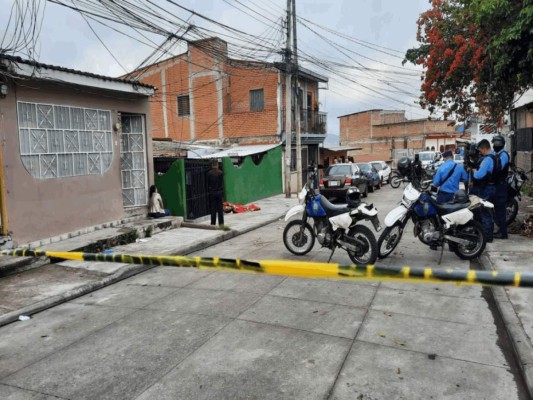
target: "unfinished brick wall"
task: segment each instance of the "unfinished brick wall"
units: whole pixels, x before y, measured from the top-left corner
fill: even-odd
[[[169,138],[180,141],[230,142],[267,143],[279,141],[279,134],[284,132],[284,118],[279,118],[278,101],[281,110],[285,110],[285,76],[270,64],[227,59],[227,43],[217,38],[190,43],[188,52],[174,58],[150,66],[140,79],[144,83],[151,84],[159,89],[151,104],[153,131],[153,138]],[[312,113],[318,112],[318,82],[301,78],[299,86],[302,90],[302,104],[304,110],[309,106]],[[250,112],[250,90],[264,89],[264,110]],[[177,96],[189,94],[191,116],[178,116]],[[281,92],[278,99],[278,87],[281,83]],[[306,97],[311,94],[310,103]]]
[[[369,110],[369,111],[354,114],[340,117],[340,139],[342,145],[357,145],[363,148],[357,155],[357,159],[362,161],[377,160],[390,160],[394,149],[424,149],[424,137],[431,135],[444,137],[456,134],[453,126],[449,126],[449,121],[407,120],[404,111]]]

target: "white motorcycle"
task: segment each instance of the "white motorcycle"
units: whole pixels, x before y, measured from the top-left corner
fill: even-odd
[[[330,261],[336,248],[339,247],[346,250],[352,262],[359,265],[366,265],[375,263],[378,255],[378,250],[376,240],[371,230],[367,227],[356,223],[362,220],[370,220],[377,231],[381,229],[377,215],[379,211],[372,205],[360,202],[360,192],[356,187],[348,189],[346,197],[348,204],[340,205],[333,205],[323,196],[316,193],[307,183],[298,196],[300,204],[289,209],[285,217],[285,222],[296,215],[302,214],[302,218],[291,221],[286,226],[283,233],[283,240],[286,248],[295,255],[304,255],[312,249],[316,238],[321,246],[331,250]],[[312,226],[308,221],[313,221]]]
[[[493,209],[494,205],[473,195],[467,196],[463,190],[459,190],[455,195],[454,202],[441,204],[436,201],[429,193],[417,191],[410,183],[404,191],[401,205],[389,212],[385,219],[386,227],[378,241],[379,258],[384,258],[391,254],[400,242],[403,232],[408,221],[412,219],[414,226],[414,236],[418,237],[420,241],[434,249],[441,247],[441,256],[447,242],[450,249],[461,259],[470,260],[479,256],[485,248],[487,239],[483,226],[475,220],[472,210],[481,207]]]

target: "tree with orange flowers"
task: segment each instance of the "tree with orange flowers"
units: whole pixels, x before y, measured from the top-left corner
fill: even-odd
[[[430,9],[419,16],[417,38],[419,46],[407,51],[405,61],[424,66],[423,82],[421,88],[420,105],[431,112],[442,111],[445,118],[454,117],[463,121],[474,112],[482,115],[493,121],[500,121],[502,116],[511,106],[515,98],[529,88],[533,88],[533,0],[433,0]]]

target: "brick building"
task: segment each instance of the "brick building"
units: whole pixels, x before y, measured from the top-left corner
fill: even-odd
[[[285,120],[285,79],[284,64],[239,60],[228,57],[227,43],[219,38],[212,38],[189,43],[187,52],[133,72],[127,76],[159,88],[151,103],[152,133],[153,138],[168,138],[177,142],[212,144],[219,146],[278,143],[284,140]],[[302,163],[318,159],[318,144],[324,141],[326,130],[326,113],[319,111],[319,83],[327,82],[327,78],[301,68],[299,74],[300,112],[302,139]],[[294,121],[294,106],[291,115]]]
[[[455,141],[461,134],[456,131],[449,121],[442,121],[422,119],[418,120],[410,120],[405,117],[405,110],[391,110],[374,109],[361,112],[340,116],[340,143],[344,146],[358,146],[362,148],[357,154],[357,161],[386,160],[393,160],[400,156],[407,155],[427,148],[431,149],[440,150],[444,148],[455,147]]]

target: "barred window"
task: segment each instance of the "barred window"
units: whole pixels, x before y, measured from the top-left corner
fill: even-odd
[[[264,90],[262,89],[258,89],[254,90],[250,90],[250,111],[253,112],[263,111],[264,107]]]
[[[178,116],[189,116],[190,114],[190,104],[189,95],[181,95],[177,97]]]

